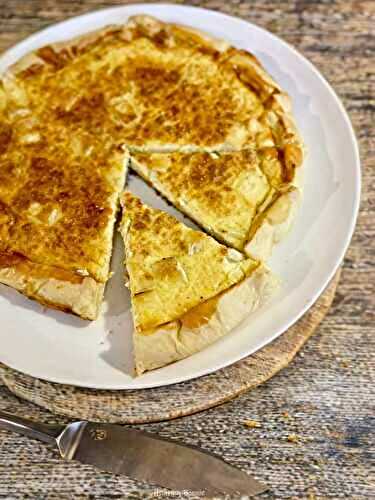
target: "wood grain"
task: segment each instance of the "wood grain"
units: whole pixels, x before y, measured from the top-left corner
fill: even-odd
[[[374,479],[370,467],[374,457],[374,422],[375,266],[375,219],[374,206],[375,170],[375,92],[375,2],[371,0],[205,0],[191,3],[241,17],[272,31],[293,45],[314,63],[333,86],[349,112],[360,144],[363,174],[361,210],[355,234],[344,262],[341,279],[332,309],[319,328],[291,365],[267,383],[229,403],[205,412],[170,422],[150,424],[138,427],[172,438],[201,446],[224,457],[228,461],[254,474],[271,486],[271,491],[262,498],[302,498],[311,499],[340,498],[361,499],[375,497]],[[155,488],[121,477],[99,472],[88,466],[62,463],[46,446],[0,431],[0,498],[74,499],[145,498],[156,492]],[[122,1],[101,2],[96,0],[0,0],[0,50],[4,50],[29,34],[60,20],[106,6],[126,3]],[[3,387],[0,391],[0,408],[48,422],[65,420],[19,399]],[[245,419],[257,420],[262,427],[250,429],[242,424]],[[297,441],[289,440],[292,435],[297,435]]]

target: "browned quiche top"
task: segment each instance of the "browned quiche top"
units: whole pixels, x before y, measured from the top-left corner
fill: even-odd
[[[137,16],[124,26],[110,27],[72,41],[45,47],[25,57],[2,77],[0,84],[0,243],[1,265],[6,266],[16,258],[91,276],[104,283],[108,275],[112,241],[112,233],[118,197],[125,176],[124,145],[135,151],[216,151],[252,149],[261,157],[270,154],[280,158],[286,172],[293,170],[302,161],[302,147],[291,116],[288,98],[252,55],[187,28],[163,23],[146,16]],[[207,196],[211,195],[206,182]]]

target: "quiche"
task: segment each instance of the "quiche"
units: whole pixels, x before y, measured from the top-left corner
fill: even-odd
[[[300,196],[296,183],[294,168],[286,169],[275,151],[271,149],[258,153],[252,149],[245,149],[239,152],[201,153],[134,153],[131,159],[131,167],[170,202],[182,212],[193,220],[218,240],[257,259],[267,259],[271,253],[273,246],[288,231],[294,216]]]
[[[202,349],[227,333],[269,298],[277,287],[278,281],[265,266],[233,249],[222,245],[205,233],[191,229],[167,213],[144,205],[138,198],[129,192],[124,192],[121,198],[123,213],[120,229],[124,241],[126,273],[131,296],[134,325],[134,355],[137,374],[165,365],[188,356]]]
[[[24,57],[0,77],[0,282],[10,286],[46,305],[73,312],[86,319],[96,319],[109,274],[113,235],[120,194],[124,187],[131,154],[133,167],[172,202],[218,239],[258,260],[264,260],[275,242],[284,234],[290,223],[298,197],[294,179],[303,157],[303,147],[292,116],[289,98],[267,73],[253,55],[193,29],[159,21],[148,16],[134,16],[124,25],[106,27],[98,31],[72,40],[43,47]],[[194,171],[201,165],[201,176],[210,175],[205,166],[216,155],[217,162],[223,162],[226,180],[213,178],[210,192],[207,180],[202,181],[202,189],[207,192],[207,201],[198,194]],[[167,164],[170,172],[154,180],[155,164]],[[175,175],[175,184],[170,186],[167,179],[168,174]],[[223,197],[223,206],[217,209],[216,196]]]

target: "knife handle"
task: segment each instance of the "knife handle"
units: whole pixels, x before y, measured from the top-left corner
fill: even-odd
[[[16,433],[42,441],[48,444],[52,444],[56,446],[56,440],[63,430],[64,427],[56,425],[48,425],[34,422],[0,411],[0,429],[16,432]]]

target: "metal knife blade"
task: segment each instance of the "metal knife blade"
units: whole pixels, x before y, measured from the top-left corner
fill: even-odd
[[[126,475],[136,479],[148,481],[170,489],[177,490],[203,491],[210,494],[239,494],[254,495],[266,491],[266,487],[240,470],[226,463],[222,459],[191,446],[182,445],[155,436],[150,434],[125,428],[118,425],[87,423],[80,433],[79,442],[74,444],[75,449],[70,458],[85,463],[94,465],[103,470]]]
[[[268,490],[265,486],[238,469],[230,465],[218,457],[194,447],[180,444],[146,433],[111,424],[102,424],[82,421],[63,426],[52,426],[31,421],[0,411],[0,428],[16,432],[45,442],[57,446],[62,457],[68,460],[75,460],[96,466],[100,469],[118,474],[125,474],[135,479],[147,481],[169,489],[210,494],[242,494],[253,496]]]

